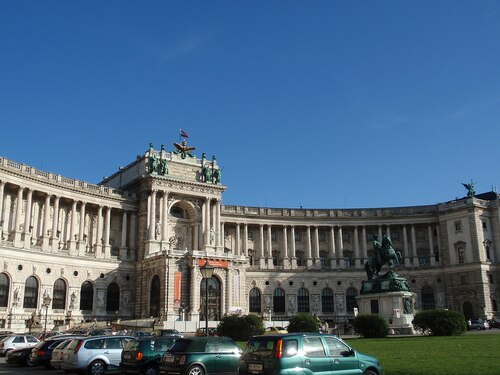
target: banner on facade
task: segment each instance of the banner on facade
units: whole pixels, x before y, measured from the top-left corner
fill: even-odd
[[[175,272],[174,275],[174,305],[177,309],[181,307],[181,296],[182,276],[182,272]]]
[[[216,268],[228,268],[228,261],[224,260],[208,260],[208,264]],[[198,261],[198,265],[201,267],[205,265],[206,261],[205,259],[199,259]]]

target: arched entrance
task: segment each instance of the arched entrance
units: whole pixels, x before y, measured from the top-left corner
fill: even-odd
[[[216,276],[212,276],[208,281],[208,320],[217,321],[221,319],[221,284],[219,280]],[[200,286],[200,321],[206,321],[206,288],[206,279],[203,279]]]
[[[474,318],[473,307],[471,303],[467,301],[463,303],[463,313],[465,317],[466,321],[467,320]]]

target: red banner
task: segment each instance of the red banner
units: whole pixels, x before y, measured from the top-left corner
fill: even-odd
[[[174,275],[174,305],[177,309],[181,306],[182,284],[182,272],[175,272]]]
[[[228,261],[224,260],[208,260],[208,264],[216,268],[228,268]],[[200,259],[199,258],[198,263],[200,267],[205,265],[206,264],[206,260],[204,259]]]

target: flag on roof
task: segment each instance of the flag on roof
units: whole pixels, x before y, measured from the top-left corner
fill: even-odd
[[[189,138],[188,134],[184,131],[185,130],[180,129],[180,136],[185,138]]]

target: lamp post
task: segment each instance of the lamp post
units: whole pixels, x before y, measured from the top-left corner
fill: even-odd
[[[43,297],[43,306],[44,306],[46,310],[45,315],[44,329],[43,333],[43,337],[45,340],[47,326],[48,308],[52,300],[51,300],[50,296],[47,295]]]
[[[206,329],[205,336],[208,336],[208,311],[209,313],[208,304],[209,300],[208,285],[209,280],[212,276],[214,271],[214,267],[209,265],[208,260],[207,258],[204,265],[200,267],[200,270],[204,279],[205,279],[205,311]]]

